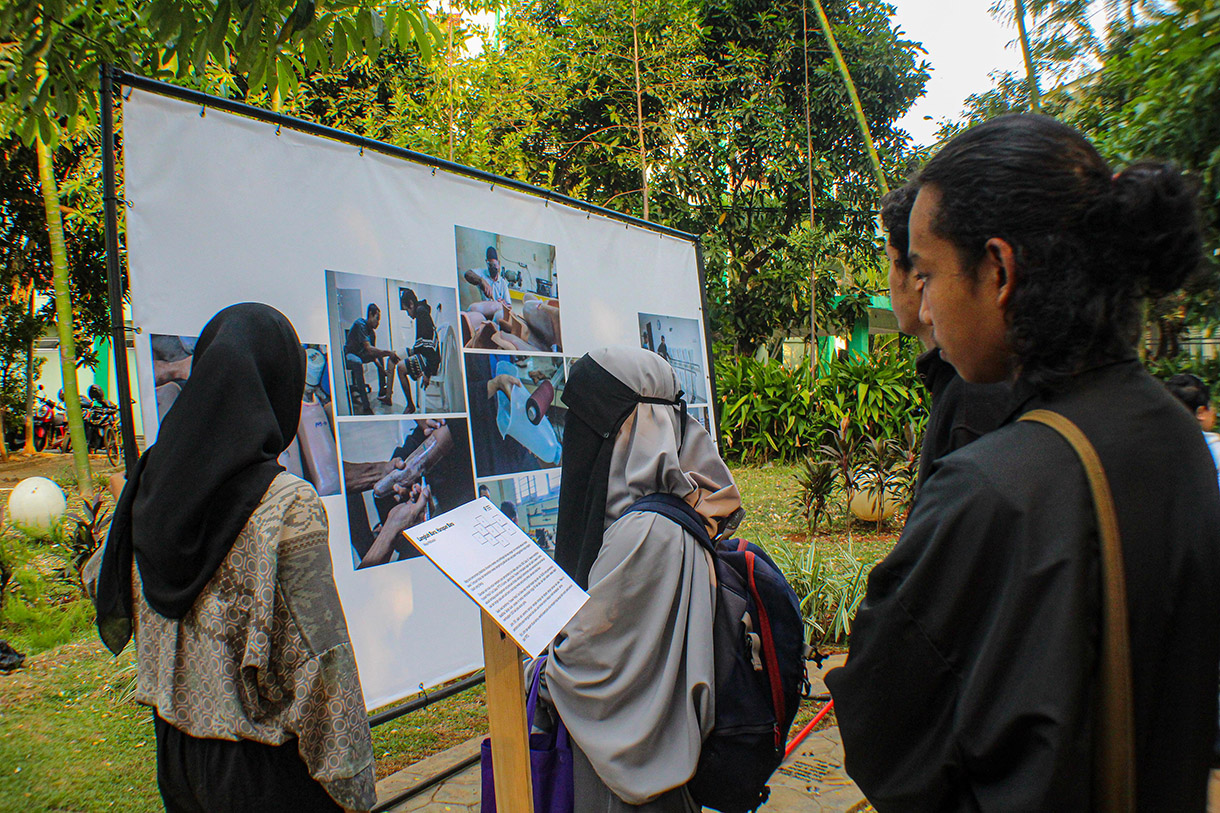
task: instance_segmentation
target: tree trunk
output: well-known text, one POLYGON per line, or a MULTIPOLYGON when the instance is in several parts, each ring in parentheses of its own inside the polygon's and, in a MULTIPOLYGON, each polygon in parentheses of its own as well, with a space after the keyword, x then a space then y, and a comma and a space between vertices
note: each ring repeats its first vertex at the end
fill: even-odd
MULTIPOLYGON (((804 98, 806 133, 808 198, 811 236, 815 225, 815 202, 813 183, 813 169, 808 48, 807 2, 802 2, 802 13, 804 56, 804 98)), ((811 380, 816 379, 817 362, 816 293, 816 255, 811 251, 810 260, 810 372, 811 380)))
POLYGON ((813 0, 813 6, 818 16, 824 35, 831 50, 835 62, 845 82, 860 131, 878 183, 879 196, 886 194, 889 190, 858 94, 848 67, 838 46, 828 19, 819 0, 813 0))
POLYGON ((60 211, 57 186, 54 176, 50 150, 39 137, 36 141, 39 174, 50 239, 56 314, 56 325, 59 337, 61 369, 67 418, 73 453, 78 489, 87 502, 93 497, 92 479, 76 374, 76 357, 73 330, 73 315, 70 297, 67 262, 63 227, 60 211))
POLYGON ((1040 96, 1037 78, 1036 68, 1033 62, 1029 39, 1025 24, 1025 6, 1023 0, 1015 0, 1015 15, 1023 57, 1027 73, 1027 85, 1030 98, 1031 109, 1035 112, 1040 112, 1040 96))
POLYGON ((642 109, 642 88, 641 83, 637 9, 638 3, 633 0, 631 26, 633 34, 633 63, 637 109, 637 127, 639 148, 640 166, 643 194, 643 220, 649 220, 649 199, 650 195, 642 109))
MULTIPOLYGON (((34 369, 34 350, 38 337, 34 336, 27 348, 26 371, 25 439, 22 453, 28 455, 35 455, 33 422, 34 406, 34 383, 33 379, 34 369)), ((29 295, 29 306, 31 319, 35 312, 35 297, 33 285, 31 283, 29 295)))

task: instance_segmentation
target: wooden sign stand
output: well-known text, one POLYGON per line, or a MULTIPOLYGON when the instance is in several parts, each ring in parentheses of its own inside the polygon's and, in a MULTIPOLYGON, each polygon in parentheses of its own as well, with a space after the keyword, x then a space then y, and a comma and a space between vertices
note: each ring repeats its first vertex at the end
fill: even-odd
POLYGON ((486 679, 486 700, 488 711, 493 763, 494 781, 498 813, 533 813, 532 781, 529 748, 529 723, 526 719, 525 704, 525 689, 520 650, 514 642, 484 610, 481 615, 486 679))

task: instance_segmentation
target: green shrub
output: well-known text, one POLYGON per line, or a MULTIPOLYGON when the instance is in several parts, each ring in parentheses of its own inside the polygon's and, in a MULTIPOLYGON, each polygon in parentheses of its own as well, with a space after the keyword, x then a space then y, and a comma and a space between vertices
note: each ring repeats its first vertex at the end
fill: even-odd
POLYGON ((899 442, 921 434, 927 419, 925 392, 916 375, 913 353, 899 343, 891 341, 866 358, 829 361, 816 378, 810 376, 808 361, 790 369, 777 360, 758 361, 753 358, 722 355, 717 360, 717 386, 721 402, 720 429, 723 453, 729 458, 752 464, 770 461, 789 462, 811 456, 828 441, 827 433, 847 425, 855 437, 878 437, 899 442))
POLYGON ((776 360, 761 362, 749 357, 720 357, 717 363, 717 385, 722 405, 720 430, 723 450, 727 456, 749 463, 760 463, 770 460, 789 461, 812 451, 827 424, 826 414, 817 407, 816 382, 811 382, 807 363, 791 371, 776 360))
POLYGON ((0 531, 0 637, 27 654, 34 654, 70 641, 91 624, 94 617, 92 603, 84 598, 74 562, 75 552, 70 539, 59 528, 49 541, 28 536, 12 526, 7 524, 0 531))
POLYGON ((784 548, 776 548, 774 554, 778 565, 797 595, 806 629, 806 641, 813 646, 845 640, 850 634, 852 620, 865 594, 868 572, 875 563, 855 560, 847 550, 840 549, 832 556, 825 556, 816 545, 811 544, 809 549, 788 551, 784 548))
POLYGON ((1220 357, 1205 359, 1192 356, 1183 353, 1175 357, 1147 361, 1146 366, 1150 373, 1163 381, 1176 374, 1183 373, 1188 373, 1196 375, 1206 383, 1211 391, 1214 403, 1220 393, 1217 388, 1220 384, 1220 357))

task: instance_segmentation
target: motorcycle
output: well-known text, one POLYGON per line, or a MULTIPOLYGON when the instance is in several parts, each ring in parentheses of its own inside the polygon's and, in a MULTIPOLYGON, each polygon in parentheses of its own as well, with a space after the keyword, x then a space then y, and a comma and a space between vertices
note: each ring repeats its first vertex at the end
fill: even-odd
POLYGON ((33 443, 36 450, 40 452, 48 449, 61 451, 66 453, 71 451, 71 442, 66 419, 66 410, 62 405, 38 395, 34 410, 34 434, 33 443))
POLYGON ((118 465, 122 455, 122 450, 119 429, 118 406, 108 401, 98 385, 92 385, 89 390, 88 398, 81 397, 83 417, 88 445, 90 452, 105 453, 111 465, 118 465))

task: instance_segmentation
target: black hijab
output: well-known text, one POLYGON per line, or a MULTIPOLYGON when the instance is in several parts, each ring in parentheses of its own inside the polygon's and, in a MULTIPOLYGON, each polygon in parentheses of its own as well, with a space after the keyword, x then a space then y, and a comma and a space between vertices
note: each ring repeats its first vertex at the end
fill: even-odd
POLYGON ((99 576, 97 596, 97 624, 104 643, 117 655, 130 639, 132 627, 132 558, 138 565, 146 600, 154 611, 167 618, 183 618, 216 571, 282 467, 276 460, 296 435, 304 386, 305 353, 291 324, 281 312, 263 304, 243 303, 223 309, 207 323, 196 345, 190 376, 160 426, 156 443, 141 456, 116 505, 99 576))
POLYGON ((684 434, 686 417, 686 405, 680 391, 673 401, 639 395, 587 354, 572 365, 565 386, 563 400, 568 409, 564 433, 560 494, 556 534, 555 560, 581 588, 587 590, 589 574, 601 548, 604 534, 609 474, 617 434, 624 422, 641 402, 672 405, 681 409, 681 426, 684 434))

